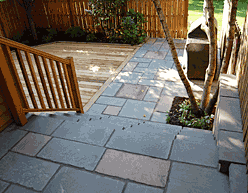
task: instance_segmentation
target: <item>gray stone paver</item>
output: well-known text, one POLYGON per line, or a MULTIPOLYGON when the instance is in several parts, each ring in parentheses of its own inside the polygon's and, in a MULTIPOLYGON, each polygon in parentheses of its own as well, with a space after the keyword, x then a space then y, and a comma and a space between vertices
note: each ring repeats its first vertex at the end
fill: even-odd
POLYGON ((149 73, 156 73, 157 71, 157 69, 151 69, 143 67, 137 67, 134 69, 134 72, 146 73, 144 74, 149 73))
POLYGON ((126 83, 137 84, 140 78, 142 77, 143 73, 137 72, 120 72, 116 78, 115 77, 114 82, 119 82, 126 83))
POLYGON ((168 113, 158 112, 154 112, 152 116, 151 121, 165 123, 167 123, 167 121, 166 121, 168 113))
MULTIPOLYGON (((109 128, 104 128, 100 127, 103 125, 99 124, 98 126, 94 127, 89 127, 89 122, 84 124, 69 122, 61 126, 54 132, 52 136, 76 141, 81 142, 92 144, 100 146, 104 146, 104 145, 107 141, 111 135, 113 131, 113 129, 109 128)), ((102 121, 97 121, 100 122, 102 121)))
POLYGON ((207 138, 209 140, 214 140, 213 136, 212 131, 205 130, 192 128, 183 128, 179 134, 180 135, 184 135, 192 137, 201 138, 207 138))
POLYGON ((121 107, 113 106, 107 106, 107 107, 103 113, 103 114, 114 115, 118 115, 119 111, 120 113, 121 107))
POLYGON ((114 97, 104 96, 100 96, 96 102, 94 103, 101 104, 109 105, 118 106, 123 106, 126 101, 126 99, 123 99, 114 97))
POLYGON ((108 105, 94 104, 93 104, 90 109, 86 112, 86 114, 91 115, 101 115, 101 114, 105 109, 107 106, 108 105))
POLYGON ((41 149, 51 138, 50 136, 47 136, 39 134, 32 133, 28 133, 13 149, 12 147, 12 151, 18 152, 21 153, 32 156, 35 156, 41 149))
POLYGON ((158 80, 153 80, 145 79, 141 79, 138 83, 138 84, 151 86, 160 87, 164 87, 164 82, 166 81, 158 80))
POLYGON ((134 57, 129 61, 134 62, 146 62, 150 63, 152 60, 153 59, 141 58, 134 57))
POLYGON ((136 100, 128 99, 127 101, 120 112, 119 115, 120 116, 134 118, 146 120, 149 120, 152 114, 156 104, 157 103, 151 102, 140 101, 136 100))
POLYGON ((102 94, 103 95, 110 96, 114 96, 116 94, 123 84, 124 83, 114 83, 112 82, 105 90, 102 94))
POLYGON ((247 191, 247 178, 245 170, 246 172, 246 167, 245 165, 231 164, 229 168, 229 175, 230 187, 231 193, 239 192, 240 193, 246 193, 247 191))
POLYGON ((9 183, 5 182, 0 180, 0 193, 4 193, 3 192, 9 185, 9 183))
POLYGON ((55 177, 49 184, 44 191, 44 193, 52 193, 50 192, 57 193, 68 192, 79 193, 83 192, 88 193, 121 193, 124 187, 124 182, 106 177, 101 176, 97 174, 89 173, 91 172, 82 171, 72 168, 67 167, 63 167, 55 176, 55 177))
POLYGON ((154 79, 155 73, 144 73, 141 78, 142 79, 152 79, 150 80, 154 79))
POLYGON ((139 50, 135 53, 134 57, 141 57, 142 58, 147 52, 147 50, 139 50))
POLYGON ((144 100, 146 101, 157 102, 159 100, 160 94, 162 90, 162 88, 160 87, 150 87, 148 91, 145 96, 144 100))
POLYGON ((186 90, 183 84, 174 82, 172 81, 165 81, 164 87, 162 93, 162 95, 173 96, 188 97, 186 90))
POLYGON ((159 70, 156 74, 154 78, 155 80, 159 80, 174 81, 180 81, 180 78, 178 74, 177 70, 173 69, 167 69, 163 70, 159 70))
POLYGON ((127 178, 135 181, 154 186, 165 187, 168 176, 168 173, 170 165, 170 161, 156 159, 145 156, 140 155, 136 155, 115 150, 107 149, 107 150, 99 164, 96 169, 97 172, 119 177, 123 178, 127 178))
POLYGON ((119 91, 116 95, 116 97, 128 98, 142 100, 144 97, 149 87, 147 86, 141 85, 125 84, 124 85, 119 91))
POLYGON ((53 138, 41 151, 37 156, 43 158, 50 160, 52 160, 56 162, 68 164, 78 167, 84 168, 87 170, 94 170, 99 160, 103 154, 106 148, 94 146, 77 142, 70 141, 62 139, 53 138))
POLYGON ((147 52, 144 56, 144 58, 159 59, 164 59, 167 53, 168 52, 162 51, 147 51, 147 52))
POLYGON ((192 192, 202 192, 206 193, 210 192, 214 192, 229 193, 229 187, 228 176, 225 175, 217 171, 217 169, 209 168, 198 166, 188 164, 173 162, 169 178, 167 193, 170 192, 170 193, 185 192, 189 193, 192 192))
POLYGON ((172 104, 174 97, 165 95, 162 95, 160 98, 159 102, 157 104, 155 111, 162 112, 166 113, 169 112, 172 105, 172 104))
POLYGON ((30 120, 27 124, 22 127, 21 128, 25 130, 31 131, 39 133, 46 135, 50 135, 59 125, 63 123, 63 120, 55 119, 48 117, 36 116, 30 120))
POLYGON ((142 62, 138 63, 139 64, 135 67, 147 68, 148 67, 150 63, 148 62, 142 62))
POLYGON ((168 61, 157 59, 153 59, 148 68, 151 69, 155 69, 159 70, 160 69, 162 70, 171 68, 174 62, 172 61, 168 61))
POLYGON ((147 186, 145 185, 141 185, 133 183, 128 183, 128 184, 124 192, 125 193, 163 193, 163 189, 156 188, 147 186))
POLYGON ((138 62, 128 62, 124 68, 121 70, 124 71, 130 72, 133 71, 136 66, 137 66, 138 62))
POLYGON ((106 147, 140 154, 155 157, 164 159, 168 159, 170 149, 171 149, 172 142, 176 135, 156 129, 151 129, 150 131, 146 130, 141 130, 143 126, 140 126, 141 129, 137 130, 138 129, 133 129, 133 127, 126 130, 124 130, 120 132, 115 132, 107 144, 106 147))
POLYGON ((27 134, 27 131, 20 130, 16 130, 14 129, 15 127, 16 126, 12 125, 11 126, 0 133, 0 160, 2 156, 7 153, 9 149, 10 149, 21 139, 27 134))
POLYGON ((0 160, 0 179, 1 179, 22 185, 27 187, 32 188, 37 191, 41 191, 45 186, 59 167, 59 165, 57 164, 31 157, 26 156, 11 152, 10 152, 0 160))
POLYGON ((6 193, 37 193, 39 192, 35 191, 28 189, 15 185, 12 184, 5 192, 6 193))

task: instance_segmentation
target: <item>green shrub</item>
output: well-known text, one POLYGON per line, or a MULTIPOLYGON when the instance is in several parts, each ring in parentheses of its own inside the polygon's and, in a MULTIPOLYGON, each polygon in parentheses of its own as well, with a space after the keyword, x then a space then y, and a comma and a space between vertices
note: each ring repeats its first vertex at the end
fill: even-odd
POLYGON ((23 35, 19 33, 21 32, 18 31, 17 32, 13 37, 12 39, 15 41, 20 42, 21 42, 22 38, 23 35))
POLYGON ((54 37, 56 34, 57 36, 57 31, 54 29, 47 29, 46 32, 47 30, 48 34, 47 36, 43 36, 42 39, 42 41, 46 42, 50 42, 54 37))
POLYGON ((97 40, 97 38, 95 34, 93 33, 91 33, 87 35, 86 40, 87 41, 91 42, 95 40, 97 40))
POLYGON ((71 27, 66 30, 65 34, 69 35, 69 37, 74 38, 78 38, 84 36, 86 33, 85 32, 81 27, 77 26, 75 27, 71 27))

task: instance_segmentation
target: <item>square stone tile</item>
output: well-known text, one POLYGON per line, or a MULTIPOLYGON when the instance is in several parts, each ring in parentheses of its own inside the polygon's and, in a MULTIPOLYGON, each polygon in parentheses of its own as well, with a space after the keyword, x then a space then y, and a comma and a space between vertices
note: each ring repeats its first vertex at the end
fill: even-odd
POLYGON ((209 168, 198 166, 188 164, 173 162, 172 165, 167 191, 168 192, 172 193, 183 192, 214 192, 229 193, 229 183, 228 176, 217 171, 217 169, 209 168))
MULTIPOLYGON (((100 96, 96 102, 95 103, 103 104, 108 105, 119 106, 123 106, 126 101, 126 99, 124 99, 113 97, 104 96, 100 96)), ((121 88, 120 92, 122 90, 121 88)))
POLYGON ((240 103, 238 98, 219 97, 219 102, 218 106, 219 112, 219 129, 222 130, 229 131, 238 132, 242 133, 242 123, 240 107, 240 103))
POLYGON ((145 79, 141 79, 138 83, 138 84, 151 86, 158 87, 164 87, 164 81, 160 80, 153 80, 145 79))
POLYGON ((229 171, 229 175, 230 189, 231 191, 229 192, 235 192, 237 191, 241 193, 241 192, 243 193, 247 192, 247 183, 246 166, 244 165, 234 164, 230 164, 229 171))
POLYGON ((145 50, 139 50, 135 53, 134 57, 141 57, 141 58, 145 55, 147 51, 145 50))
POLYGON ((107 107, 103 113, 104 114, 114 115, 118 115, 119 111, 120 113, 121 107, 113 106, 107 106, 107 107))
POLYGON ((149 44, 145 44, 138 50, 145 50, 149 51, 147 50, 154 51, 159 51, 161 47, 161 45, 153 45, 149 44))
POLYGON ((180 83, 171 81, 165 81, 164 87, 162 93, 162 95, 164 95, 173 97, 177 96, 182 97, 188 97, 187 92, 184 85, 180 83))
POLYGON ((108 149, 104 155, 101 161, 96 169, 97 172, 119 177, 123 178, 127 178, 138 182, 154 186, 165 187, 168 176, 169 169, 170 165, 170 161, 157 159, 144 156, 127 153, 114 150, 108 149))
POLYGON ((152 187, 144 185, 137 184, 133 183, 128 183, 124 193, 145 193, 143 192, 148 193, 163 193, 164 190, 162 189, 152 187))
POLYGON ((159 100, 160 94, 162 90, 162 88, 160 87, 150 87, 148 90, 144 99, 146 101, 157 102, 159 100))
POLYGON ((121 82, 126 83, 137 84, 139 80, 143 74, 144 73, 134 72, 120 72, 116 78, 115 77, 114 82, 121 82))
POLYGON ((86 112, 85 113, 85 114, 92 115, 101 115, 103 111, 104 111, 107 106, 108 105, 94 104, 93 104, 90 109, 86 112))
POLYGON ((25 130, 31 131, 39 133, 46 135, 51 135, 51 134, 58 126, 62 124, 64 120, 61 120, 48 117, 38 116, 34 116, 27 124, 22 127, 21 128, 25 130))
POLYGON ((31 157, 26 156, 11 152, 10 152, 0 160, 0 177, 1 179, 25 186, 29 188, 32 188, 37 191, 42 191, 42 190, 60 166, 57 164, 31 157))
POLYGON ((101 176, 99 175, 84 171, 82 171, 72 168, 67 167, 63 167, 55 176, 54 178, 49 184, 44 191, 44 193, 49 193, 54 192, 58 193, 65 192, 82 193, 80 192, 91 193, 117 193, 122 192, 123 189, 125 184, 124 182, 110 178, 101 176))
POLYGON ((47 136, 39 134, 31 133, 27 133, 29 134, 25 136, 12 150, 13 151, 21 153, 32 156, 35 156, 41 149, 51 138, 50 136, 47 136))
POLYGON ((124 68, 121 70, 124 71, 130 72, 133 71, 136 66, 137 66, 138 62, 128 62, 124 68))
POLYGON ((156 103, 152 102, 147 102, 135 100, 129 99, 125 104, 119 114, 119 116, 134 118, 146 120, 149 120, 155 107, 156 103))
POLYGON ((142 79, 148 79, 152 80, 154 78, 155 74, 156 73, 144 73, 141 78, 142 79))
POLYGON ((134 72, 138 72, 146 74, 147 73, 155 73, 158 71, 156 69, 152 69, 140 67, 136 67, 134 70, 134 72))
POLYGON ((190 163, 198 165, 214 167, 217 168, 218 162, 218 152, 217 147, 214 140, 206 140, 203 138, 190 137, 188 136, 186 137, 178 135, 174 142, 172 149, 172 152, 170 156, 170 160, 174 160, 176 161, 190 163))
POLYGON ((188 128, 184 127, 179 134, 179 135, 183 135, 192 137, 201 138, 209 140, 214 140, 214 139, 212 131, 199 129, 193 128, 188 128))
POLYGON ((132 62, 146 62, 150 63, 152 60, 153 59, 144 58, 134 57, 129 61, 132 62))
POLYGON ((152 117, 151 120, 152 121, 156 122, 167 123, 167 121, 166 121, 168 113, 156 112, 154 112, 152 117))
POLYGON ((218 145, 219 155, 219 159, 220 161, 233 162, 237 163, 246 164, 245 155, 245 151, 243 139, 243 134, 238 132, 231 132, 220 130, 219 129, 218 136, 218 142, 217 140, 218 145))
POLYGON ((27 134, 27 131, 19 130, 15 128, 20 128, 17 125, 13 124, 11 125, 0 133, 0 159, 7 153, 9 149, 10 149, 20 140, 27 134))
POLYGON ((155 80, 159 80, 174 81, 180 81, 180 77, 177 71, 178 70, 172 69, 167 69, 163 70, 159 70, 156 74, 154 78, 155 80))
POLYGON ((148 67, 150 63, 148 62, 142 62, 138 63, 139 64, 135 67, 147 68, 148 67))
POLYGON ((175 135, 167 132, 163 132, 162 130, 158 129, 151 129, 150 131, 146 129, 142 129, 142 126, 138 127, 137 125, 137 128, 130 128, 126 130, 122 130, 121 132, 115 132, 107 144, 106 147, 114 149, 122 150, 130 152, 154 157, 164 159, 168 159, 169 153, 172 143, 172 142, 175 137, 175 135))
POLYGON ((167 53, 166 51, 147 51, 147 52, 144 56, 144 58, 159 59, 164 59, 167 53))
POLYGON ((77 142, 70 141, 62 139, 53 138, 42 150, 37 156, 46 159, 78 167, 83 168, 87 170, 94 170, 98 162, 103 154, 106 148, 94 146, 77 142))
POLYGON ((23 187, 12 184, 5 192, 6 193, 37 193, 37 191, 33 191, 29 189, 23 188, 23 187))
POLYGON ((110 96, 115 96, 115 95, 119 89, 120 89, 123 84, 124 83, 114 83, 112 82, 105 90, 101 95, 110 96))
POLYGON ((125 84, 124 85, 119 91, 116 95, 116 97, 119 97, 128 98, 142 100, 144 97, 149 87, 147 86, 141 85, 125 84))
MULTIPOLYGON (((68 122, 59 127, 53 134, 54 137, 62 138, 80 142, 82 142, 96 145, 103 146, 107 141, 113 132, 113 129, 105 127, 105 125, 98 125, 97 127, 93 127, 93 126, 89 120, 88 122, 83 124, 79 123, 76 123, 68 122)), ((100 122, 100 120, 96 121, 94 122, 100 122)))
POLYGON ((0 193, 4 193, 3 192, 9 185, 9 183, 5 182, 0 180, 0 193))
POLYGON ((163 70, 171 68, 173 65, 174 61, 169 60, 153 59, 148 68, 151 69, 163 70))
POLYGON ((169 112, 172 105, 172 104, 174 97, 170 96, 162 95, 158 103, 157 104, 155 111, 166 113, 169 112))

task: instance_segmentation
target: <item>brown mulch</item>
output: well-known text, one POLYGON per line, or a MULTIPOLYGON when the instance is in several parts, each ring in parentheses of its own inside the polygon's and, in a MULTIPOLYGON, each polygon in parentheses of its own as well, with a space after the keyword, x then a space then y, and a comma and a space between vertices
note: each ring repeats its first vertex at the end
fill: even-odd
MULTIPOLYGON (((212 128, 214 119, 215 118, 211 119, 210 124, 211 125, 210 128, 204 128, 193 126, 188 126, 180 122, 179 117, 181 117, 182 113, 182 112, 179 111, 180 107, 179 105, 183 103, 186 99, 189 103, 189 99, 184 97, 178 97, 176 96, 173 101, 172 104, 171 108, 169 112, 169 116, 170 118, 169 122, 167 121, 168 124, 177 125, 187 127, 203 129, 208 130, 212 130, 212 128)), ((185 119, 189 121, 193 118, 192 117, 191 118, 187 118, 185 119)), ((198 102, 200 102, 200 100, 198 99, 195 100, 198 102)), ((215 108, 212 113, 213 115, 215 112, 215 108)))

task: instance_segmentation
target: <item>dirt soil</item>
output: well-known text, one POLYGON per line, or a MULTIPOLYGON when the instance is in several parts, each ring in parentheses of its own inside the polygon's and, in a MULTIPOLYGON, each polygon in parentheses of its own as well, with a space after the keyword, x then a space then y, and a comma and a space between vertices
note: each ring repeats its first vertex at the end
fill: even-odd
MULTIPOLYGON (((179 111, 180 107, 179 105, 183 103, 185 100, 189 101, 189 99, 184 97, 178 97, 176 96, 173 101, 172 104, 171 108, 169 112, 169 116, 170 118, 169 122, 166 122, 169 124, 182 126, 186 127, 190 127, 180 122, 179 117, 181 117, 182 113, 182 112, 179 111)), ((210 128, 202 128, 205 130, 212 130, 214 118, 210 120, 210 128)), ((195 128, 202 129, 201 127, 190 126, 191 128, 195 128)), ((213 114, 215 114, 215 108, 212 113, 213 114)), ((198 102, 200 102, 200 100, 198 99, 195 100, 198 102)), ((188 121, 191 119, 186 118, 187 121, 188 119, 188 121)))

